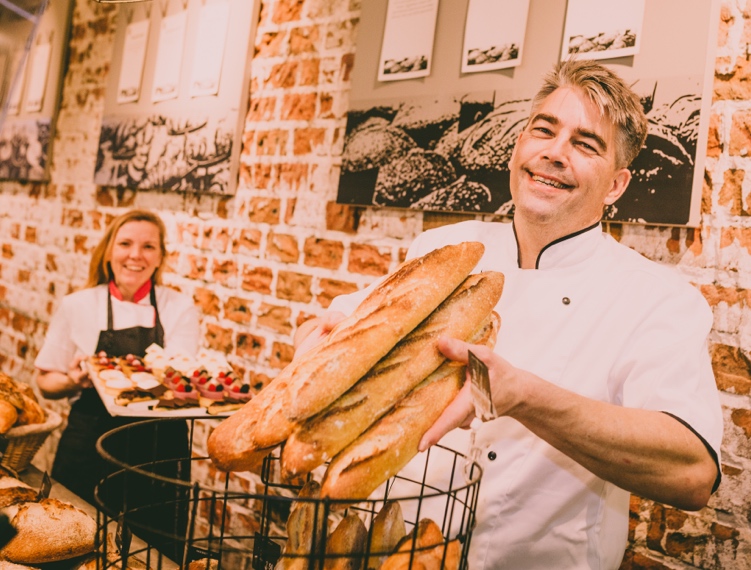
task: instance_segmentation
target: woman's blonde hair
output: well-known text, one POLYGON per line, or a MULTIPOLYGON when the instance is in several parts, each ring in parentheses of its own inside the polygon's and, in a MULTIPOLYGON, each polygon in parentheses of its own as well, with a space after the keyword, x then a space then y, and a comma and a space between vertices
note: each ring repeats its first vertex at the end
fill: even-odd
POLYGON ((109 262, 115 238, 120 228, 127 223, 137 221, 145 221, 153 224, 158 228, 161 256, 161 261, 152 277, 152 281, 157 284, 161 284, 161 275, 166 253, 165 239, 166 233, 165 225, 159 216, 147 210, 140 210, 136 209, 127 212, 113 219, 107 228, 104 235, 93 251, 90 263, 88 280, 85 287, 94 287, 98 285, 109 283, 113 276, 109 262))

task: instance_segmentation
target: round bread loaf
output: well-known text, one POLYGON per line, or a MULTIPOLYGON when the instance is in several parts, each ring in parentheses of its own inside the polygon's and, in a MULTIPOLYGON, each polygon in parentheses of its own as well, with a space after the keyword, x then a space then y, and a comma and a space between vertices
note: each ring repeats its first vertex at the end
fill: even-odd
POLYGON ((96 523, 88 514, 70 504, 49 497, 37 503, 25 503, 9 508, 6 512, 17 532, 13 539, 0 551, 0 556, 14 563, 35 564, 63 560, 93 552, 96 529, 96 523))

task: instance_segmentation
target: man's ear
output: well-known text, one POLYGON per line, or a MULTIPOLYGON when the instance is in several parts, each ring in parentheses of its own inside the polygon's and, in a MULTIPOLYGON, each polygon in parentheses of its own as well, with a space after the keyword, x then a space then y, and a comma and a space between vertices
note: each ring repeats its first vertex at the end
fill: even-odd
POLYGON ((625 191, 631 179, 631 171, 627 168, 623 168, 617 171, 616 171, 611 188, 604 198, 604 205, 612 205, 620 198, 625 191))

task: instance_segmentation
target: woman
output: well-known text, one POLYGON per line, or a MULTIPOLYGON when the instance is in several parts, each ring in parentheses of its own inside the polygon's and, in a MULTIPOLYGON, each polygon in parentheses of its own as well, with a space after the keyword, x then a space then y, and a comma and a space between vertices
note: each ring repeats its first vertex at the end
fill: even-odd
MULTIPOLYGON (((161 285, 161 273, 166 256, 164 224, 158 216, 148 211, 133 210, 114 218, 91 256, 88 281, 84 289, 66 296, 51 320, 45 341, 35 361, 39 373, 37 383, 43 395, 50 400, 69 396, 73 399, 67 426, 62 435, 53 466, 52 477, 87 501, 94 503, 94 488, 108 468, 95 448, 97 439, 107 431, 137 420, 110 416, 81 363, 102 350, 110 356, 142 355, 153 342, 171 351, 193 354, 197 353, 199 334, 198 313, 191 298, 161 285)), ((157 453, 160 459, 188 456, 186 423, 170 421, 159 426, 157 453)), ((131 462, 135 458, 121 456, 126 445, 123 441, 123 449, 108 449, 117 457, 131 462)), ((163 474, 185 477, 185 472, 163 474)), ((144 448, 151 447, 142 442, 144 448)))

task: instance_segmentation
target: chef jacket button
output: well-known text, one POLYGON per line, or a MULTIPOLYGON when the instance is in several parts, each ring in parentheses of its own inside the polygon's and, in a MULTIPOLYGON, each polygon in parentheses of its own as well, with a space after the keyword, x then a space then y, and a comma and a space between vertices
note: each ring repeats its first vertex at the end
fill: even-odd
POLYGON ((563 297, 562 302, 565 305, 569 305, 571 302, 570 298, 566 297, 563 297))
POLYGON ((491 450, 488 454, 488 458, 490 461, 494 461, 497 457, 497 456, 496 452, 492 451, 491 450))

